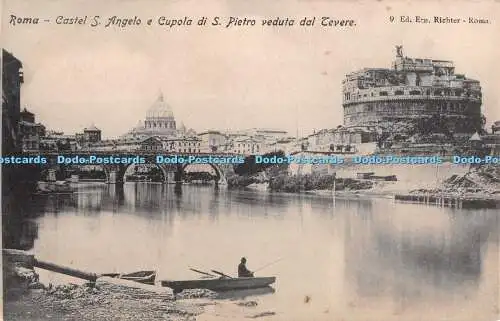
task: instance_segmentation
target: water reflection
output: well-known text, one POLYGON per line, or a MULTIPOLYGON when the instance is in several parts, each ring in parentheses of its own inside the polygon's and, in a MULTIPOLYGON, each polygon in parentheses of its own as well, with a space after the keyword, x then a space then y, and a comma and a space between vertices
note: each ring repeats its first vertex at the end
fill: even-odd
POLYGON ((221 299, 238 300, 245 299, 249 297, 260 296, 271 294, 275 293, 275 289, 269 286, 262 288, 245 290, 229 291, 221 292, 217 293, 217 299, 221 299))
POLYGON ((387 299, 406 307, 419 301, 440 308, 444 299, 467 295, 469 301, 476 296, 481 305, 493 304, 478 295, 485 292, 490 301, 498 297, 498 220, 496 211, 456 210, 397 203, 382 199, 337 198, 252 191, 231 191, 210 186, 166 185, 142 183, 128 183, 123 186, 106 185, 84 186, 74 195, 58 195, 38 197, 28 202, 30 210, 43 216, 36 220, 38 225, 17 225, 18 241, 26 248, 34 245, 36 254, 42 258, 90 271, 119 272, 156 268, 160 279, 192 279, 187 266, 221 270, 234 275, 240 256, 248 256, 251 269, 283 257, 283 261, 267 268, 258 275, 278 277, 277 292, 268 299, 272 306, 285 311, 292 305, 295 310, 303 307, 290 302, 302 302, 305 294, 311 295, 321 311, 327 306, 335 305, 330 310, 361 313, 361 306, 346 308, 341 304, 352 305, 352 300, 368 299, 368 303, 387 299))
MULTIPOLYGON (((392 211, 390 219, 379 214, 391 208, 385 204, 368 215, 362 210, 346 217, 345 249, 346 261, 346 277, 354 286, 355 297, 381 297, 389 293, 398 302, 421 299, 431 302, 440 298, 444 295, 470 293, 477 290, 483 277, 483 264, 487 251, 497 267, 498 261, 497 245, 492 251, 488 251, 489 241, 498 244, 498 218, 492 211, 461 212, 457 213, 450 209, 443 209, 432 207, 405 206, 406 212, 392 211)), ((492 281, 498 289, 498 280, 496 276, 492 281)))

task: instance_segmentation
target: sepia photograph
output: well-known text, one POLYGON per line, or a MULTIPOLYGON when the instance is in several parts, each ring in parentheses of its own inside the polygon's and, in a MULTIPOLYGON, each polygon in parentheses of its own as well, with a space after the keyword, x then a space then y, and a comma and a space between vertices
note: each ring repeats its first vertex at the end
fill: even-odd
POLYGON ((255 319, 265 321, 500 321, 500 74, 499 1, 291 0, 266 1, 190 0, 3 0, 1 5, 2 73, 1 195, 2 213, 2 321, 85 321, 132 320, 211 321, 255 319))

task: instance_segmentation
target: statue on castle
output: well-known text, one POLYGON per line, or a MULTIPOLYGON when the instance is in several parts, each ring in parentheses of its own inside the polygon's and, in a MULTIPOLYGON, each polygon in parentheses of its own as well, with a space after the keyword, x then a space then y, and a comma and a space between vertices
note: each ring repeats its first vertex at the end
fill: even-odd
POLYGON ((396 45, 396 51, 397 57, 403 57, 403 46, 401 45, 396 45))

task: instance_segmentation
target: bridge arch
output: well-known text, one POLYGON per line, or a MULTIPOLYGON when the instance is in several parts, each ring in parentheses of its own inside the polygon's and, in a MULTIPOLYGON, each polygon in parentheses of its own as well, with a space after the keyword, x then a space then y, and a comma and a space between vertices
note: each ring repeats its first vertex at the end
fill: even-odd
MULTIPOLYGON (((49 162, 43 167, 52 169, 51 174, 53 178, 53 169, 65 171, 67 175, 67 169, 61 168, 68 166, 80 167, 86 164, 96 166, 103 170, 107 182, 111 184, 122 183, 125 179, 124 175, 129 166, 135 164, 107 164, 97 163, 73 164, 67 165, 58 163, 57 157, 61 155, 52 152, 49 156, 49 162)), ((194 165, 189 163, 183 164, 158 163, 154 160, 159 156, 155 153, 142 150, 133 155, 127 155, 127 151, 123 151, 124 155, 132 157, 138 157, 137 154, 145 158, 145 163, 154 165, 159 168, 163 177, 163 182, 169 183, 172 182, 178 182, 182 180, 182 175, 187 166, 194 165)), ((226 178, 229 174, 234 172, 233 164, 214 164, 203 164, 208 165, 214 170, 219 184, 227 182, 226 178)), ((76 155, 83 157, 96 156, 103 156, 116 155, 117 151, 109 152, 107 151, 93 152, 86 150, 85 151, 71 152, 64 153, 68 157, 76 155)), ((233 156, 235 158, 236 154, 223 154, 224 157, 233 156)), ((200 153, 196 153, 196 155, 206 156, 206 154, 200 153)), ((171 156, 170 152, 165 156, 171 156)), ((211 156, 216 154, 210 153, 211 156)))
POLYGON ((180 168, 181 172, 181 176, 183 176, 185 172, 187 167, 195 165, 206 165, 210 166, 214 170, 216 174, 216 178, 215 182, 218 184, 226 184, 227 182, 226 176, 223 169, 219 165, 212 163, 209 163, 205 164, 183 164, 180 168))
POLYGON ((108 183, 121 183, 126 181, 126 173, 128 169, 132 166, 142 165, 146 165, 158 168, 160 170, 162 177, 162 183, 168 183, 171 176, 169 173, 173 173, 172 169, 167 165, 152 163, 140 164, 136 164, 130 163, 132 164, 112 165, 108 166, 104 166, 105 168, 108 183))
POLYGON ((74 172, 74 169, 78 168, 80 171, 82 167, 88 166, 92 166, 97 167, 103 171, 105 177, 105 181, 109 181, 109 171, 105 165, 98 164, 92 165, 71 165, 65 164, 47 163, 40 167, 39 173, 40 173, 39 179, 42 180, 52 181, 57 179, 58 180, 63 180, 68 179, 74 174, 80 174, 74 172))

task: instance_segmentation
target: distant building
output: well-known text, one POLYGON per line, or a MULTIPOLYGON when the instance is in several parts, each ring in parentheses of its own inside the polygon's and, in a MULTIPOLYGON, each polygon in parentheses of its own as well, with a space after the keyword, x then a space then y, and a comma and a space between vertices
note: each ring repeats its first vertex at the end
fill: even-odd
POLYGON ((262 140, 267 141, 275 141, 279 139, 285 138, 289 132, 278 129, 260 128, 250 128, 250 129, 231 131, 227 131, 225 134, 230 137, 234 138, 239 137, 257 137, 262 140))
POLYGON ((484 144, 483 140, 480 135, 476 132, 469 138, 469 143, 472 148, 480 148, 484 146, 484 144))
POLYGON ((496 121, 492 126, 492 133, 495 134, 500 134, 500 121, 496 121))
POLYGON ((83 133, 83 137, 84 141, 91 143, 95 143, 96 142, 101 141, 101 130, 97 128, 93 123, 92 125, 86 128, 84 128, 83 133))
POLYGON ((307 148, 306 150, 314 152, 324 152, 341 153, 348 152, 352 153, 361 151, 367 149, 374 151, 376 146, 375 145, 377 134, 373 128, 367 127, 347 127, 339 126, 338 128, 332 129, 324 129, 307 136, 307 148))
POLYGON ((232 152, 251 155, 264 153, 268 151, 272 151, 277 145, 277 142, 287 138, 287 132, 279 129, 257 128, 251 128, 251 129, 232 131, 227 131, 225 134, 227 138, 225 149, 232 152))
POLYGON ((486 134, 481 136, 476 132, 469 140, 469 144, 471 148, 475 149, 482 148, 486 149, 487 153, 491 155, 500 156, 500 134, 494 133, 496 134, 486 134))
POLYGON ((285 154, 289 154, 300 150, 300 148, 297 148, 296 145, 297 140, 296 138, 288 137, 284 137, 284 138, 276 140, 275 142, 270 143, 263 147, 266 149, 263 152, 265 153, 283 151, 285 154))
POLYGON ((278 129, 264 128, 254 128, 254 135, 252 136, 261 137, 266 142, 273 142, 283 138, 287 137, 288 133, 287 131, 282 130, 278 129))
POLYGON ((245 155, 251 155, 262 154, 264 151, 264 142, 254 137, 241 137, 231 141, 228 151, 233 153, 245 155))
POLYGON ((219 131, 213 130, 209 130, 198 134, 198 137, 202 140, 202 145, 207 148, 206 152, 214 152, 221 151, 225 150, 225 148, 229 140, 228 136, 224 134, 219 131))
POLYGON ((20 115, 19 129, 19 133, 22 145, 22 151, 27 152, 40 151, 40 146, 41 139, 45 134, 45 126, 39 123, 35 123, 35 115, 24 108, 20 115))
POLYGON ((398 46, 396 59, 392 69, 384 68, 367 68, 348 74, 343 82, 343 100, 344 122, 345 126, 370 126, 409 120, 430 119, 434 116, 446 117, 448 129, 454 133, 467 133, 471 134, 480 129, 482 125, 481 112, 482 96, 480 82, 460 74, 455 73, 455 67, 452 61, 416 58, 410 58, 403 55, 402 47, 398 46))
POLYGON ((94 143, 90 143, 86 148, 87 148, 93 151, 122 151, 131 152, 136 151, 141 149, 142 143, 145 139, 143 138, 120 138, 118 139, 112 139, 102 140, 94 143))
POLYGON ((172 138, 161 136, 154 136, 156 137, 151 137, 144 140, 141 143, 140 149, 143 151, 158 152, 183 153, 199 153, 204 152, 201 150, 207 148, 203 148, 201 139, 197 137, 192 137, 172 138))
POLYGON ((62 132, 55 131, 51 130, 52 131, 47 131, 46 135, 40 139, 40 150, 45 151, 76 151, 81 149, 81 145, 77 142, 76 135, 67 135, 62 132))

